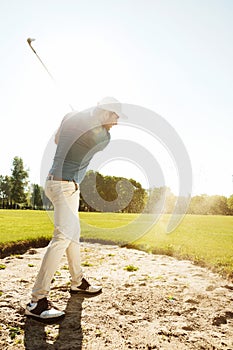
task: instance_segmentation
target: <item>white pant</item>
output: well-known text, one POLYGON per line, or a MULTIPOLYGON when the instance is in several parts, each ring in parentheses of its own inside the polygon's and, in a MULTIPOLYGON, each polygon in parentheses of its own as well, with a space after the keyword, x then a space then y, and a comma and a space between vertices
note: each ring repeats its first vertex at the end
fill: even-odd
POLYGON ((54 205, 54 234, 52 239, 48 246, 45 254, 34 286, 32 292, 32 300, 35 302, 44 297, 48 296, 50 289, 51 281, 58 267, 62 257, 66 251, 72 285, 80 285, 83 275, 81 267, 80 250, 80 245, 79 241, 80 235, 80 226, 78 214, 79 202, 79 189, 76 189, 74 182, 57 181, 53 180, 46 180, 45 193, 54 205))

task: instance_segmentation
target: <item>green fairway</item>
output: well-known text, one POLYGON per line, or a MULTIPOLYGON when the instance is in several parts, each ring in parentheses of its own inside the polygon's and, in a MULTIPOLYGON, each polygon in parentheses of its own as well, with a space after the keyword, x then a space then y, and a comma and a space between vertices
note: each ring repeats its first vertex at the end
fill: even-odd
POLYGON ((233 277, 233 216, 205 216, 187 215, 174 232, 168 235, 164 233, 164 228, 168 221, 168 216, 164 216, 154 228, 143 237, 135 242, 136 246, 144 250, 150 251, 154 253, 159 253, 171 255, 180 258, 185 258, 190 259, 201 265, 212 267, 221 272, 233 277))
MULTIPOLYGON (((169 220, 169 215, 162 216, 156 225, 144 235, 140 237, 138 233, 135 234, 137 228, 141 225, 140 229, 144 228, 146 221, 151 217, 147 215, 142 216, 139 223, 135 220, 141 215, 135 214, 95 213, 82 213, 81 211, 80 215, 82 231, 81 238, 100 241, 113 242, 118 244, 127 243, 131 246, 140 249, 153 253, 166 254, 180 258, 190 259, 198 263, 206 266, 213 267, 220 272, 233 276, 233 216, 207 216, 187 215, 182 222, 172 234, 165 234, 165 228, 169 220)), ((24 241, 34 241, 42 237, 49 239, 52 237, 53 225, 46 211, 12 210, 0 210, 0 246, 2 248, 11 242, 24 241)))
POLYGON ((53 226, 51 221, 45 211, 16 210, 0 210, 0 243, 5 243, 15 241, 30 240, 35 239, 42 236, 47 238, 51 237, 51 234, 53 226))

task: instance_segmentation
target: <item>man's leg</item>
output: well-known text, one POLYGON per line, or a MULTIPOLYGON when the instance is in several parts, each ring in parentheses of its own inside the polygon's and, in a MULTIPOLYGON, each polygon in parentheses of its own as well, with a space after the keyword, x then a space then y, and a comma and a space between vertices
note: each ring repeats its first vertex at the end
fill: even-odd
POLYGON ((46 181, 46 194, 52 202, 54 206, 54 236, 48 247, 44 257, 34 286, 32 292, 32 302, 27 305, 25 314, 44 322, 49 320, 56 319, 63 317, 65 313, 51 306, 51 304, 47 299, 49 292, 52 278, 59 265, 62 257, 65 251, 73 239, 79 237, 79 224, 77 216, 78 207, 79 191, 75 188, 74 183, 70 182, 52 181, 46 181))
MULTIPOLYGON (((71 182, 51 181, 52 180, 46 182, 46 194, 52 202, 54 206, 54 236, 48 247, 42 262, 32 293, 32 300, 35 301, 48 296, 50 288, 51 281, 67 248, 74 239, 77 243, 79 239, 80 230, 78 216, 77 216, 79 201, 79 191, 75 189, 74 184, 71 182)), ((72 256, 80 261, 80 257, 72 256)))
POLYGON ((76 286, 81 284, 83 276, 83 273, 81 267, 80 247, 80 243, 75 241, 71 241, 69 245, 66 250, 67 259, 68 261, 69 269, 71 277, 71 285, 76 285, 76 286))
POLYGON ((48 296, 50 289, 51 281, 57 269, 67 247, 70 243, 70 240, 66 238, 63 234, 59 233, 54 236, 49 245, 44 256, 37 278, 32 291, 32 301, 37 302, 38 300, 48 296))

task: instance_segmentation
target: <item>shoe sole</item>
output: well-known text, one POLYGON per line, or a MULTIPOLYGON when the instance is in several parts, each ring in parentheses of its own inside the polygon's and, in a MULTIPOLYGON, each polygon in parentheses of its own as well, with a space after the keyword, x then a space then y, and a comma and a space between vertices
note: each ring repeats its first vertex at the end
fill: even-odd
POLYGON ((37 321, 41 323, 48 324, 52 324, 61 322, 64 319, 65 315, 65 314, 62 315, 58 317, 50 318, 43 318, 31 315, 28 315, 26 314, 24 315, 28 317, 26 318, 30 318, 37 321))
POLYGON ((89 297, 96 296, 102 293, 102 289, 96 292, 81 291, 77 290, 79 291, 71 290, 70 288, 70 293, 73 294, 77 294, 81 296, 89 297))

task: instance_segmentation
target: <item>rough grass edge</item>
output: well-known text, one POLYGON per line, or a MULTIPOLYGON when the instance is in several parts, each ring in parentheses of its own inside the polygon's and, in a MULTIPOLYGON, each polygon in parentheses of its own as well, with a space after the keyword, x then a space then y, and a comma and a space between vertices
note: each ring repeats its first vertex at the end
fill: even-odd
POLYGON ((156 255, 165 255, 173 257, 179 260, 187 260, 192 261, 195 265, 206 268, 214 272, 219 274, 223 277, 233 282, 233 271, 232 269, 228 270, 227 267, 223 266, 220 267, 215 265, 211 265, 211 264, 201 259, 195 257, 191 255, 179 253, 176 251, 170 246, 166 248, 155 248, 151 249, 151 247, 148 247, 144 245, 140 245, 131 243, 127 244, 123 245, 125 246, 122 246, 128 249, 134 249, 147 252, 148 253, 156 255))
POLYGON ((33 248, 41 248, 47 246, 50 240, 49 238, 43 237, 39 237, 37 238, 28 240, 18 241, 9 242, 0 244, 0 257, 1 259, 6 257, 12 254, 21 254, 25 253, 28 249, 33 248))
MULTIPOLYGON (((49 243, 51 239, 52 238, 44 237, 42 237, 44 236, 33 239, 24 240, 18 241, 14 241, 10 242, 0 243, 0 259, 4 258, 13 254, 24 254, 28 249, 33 248, 41 248, 46 247, 49 243)), ((81 242, 86 242, 103 244, 112 245, 118 245, 117 243, 109 240, 109 241, 101 239, 81 238, 80 239, 81 242)))
MULTIPOLYGON (((117 245, 123 248, 140 250, 149 253, 156 255, 165 255, 173 257, 180 260, 184 260, 183 259, 192 261, 196 265, 207 268, 212 271, 218 273, 225 278, 233 281, 233 270, 227 271, 227 269, 223 266, 220 267, 211 265, 201 259, 197 259, 193 256, 189 255, 180 254, 174 251, 174 249, 170 246, 165 249, 156 248, 152 249, 144 245, 139 245, 130 243, 128 244, 120 244, 120 242, 116 242, 109 240, 86 238, 81 237, 80 240, 82 242, 86 242, 103 244, 112 245, 117 245)), ((48 244, 52 238, 41 237, 37 237, 39 238, 29 240, 9 242, 0 244, 0 258, 6 257, 12 254, 21 254, 25 253, 28 249, 33 248, 42 248, 48 245, 48 244)))

